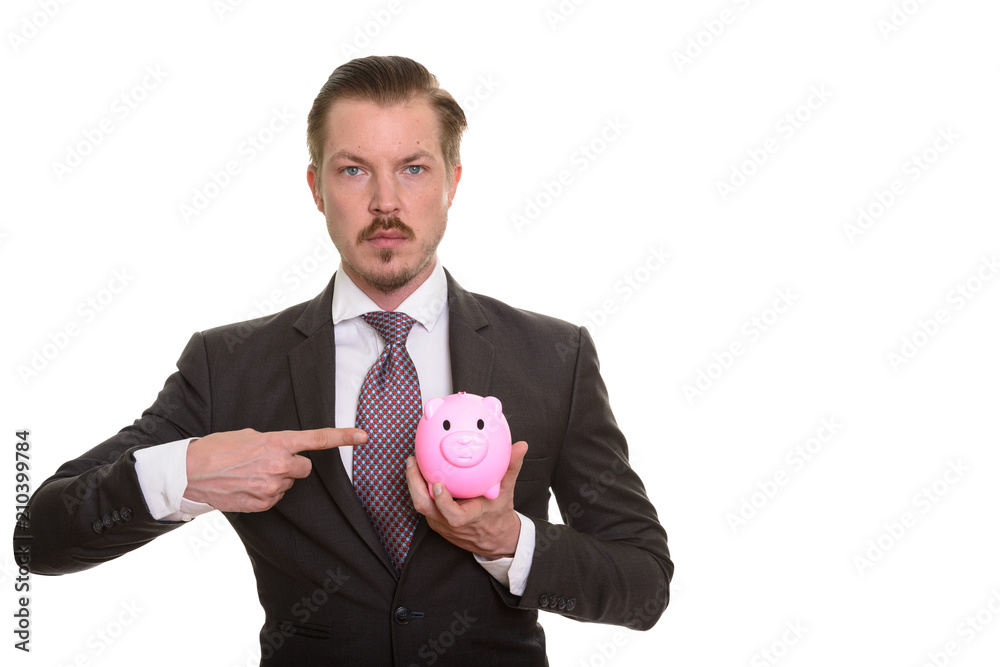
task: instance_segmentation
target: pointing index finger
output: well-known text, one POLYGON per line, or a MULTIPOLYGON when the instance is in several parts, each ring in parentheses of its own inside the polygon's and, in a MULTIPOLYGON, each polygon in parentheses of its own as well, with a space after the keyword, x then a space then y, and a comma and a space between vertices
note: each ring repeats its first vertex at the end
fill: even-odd
POLYGON ((362 430, 354 428, 335 428, 330 427, 317 429, 285 432, 288 437, 284 440, 287 450, 296 453, 305 451, 326 449, 343 446, 352 446, 362 444, 367 441, 367 434, 362 430))

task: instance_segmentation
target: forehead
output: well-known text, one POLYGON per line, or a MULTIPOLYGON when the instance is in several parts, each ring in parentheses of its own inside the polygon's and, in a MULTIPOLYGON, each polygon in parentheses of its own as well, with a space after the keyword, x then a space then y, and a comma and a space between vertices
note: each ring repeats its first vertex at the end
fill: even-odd
POLYGON ((423 151, 429 152, 443 162, 440 140, 440 130, 436 115, 430 103, 424 99, 415 99, 403 104, 385 107, 366 101, 346 99, 335 102, 330 108, 326 121, 326 135, 323 148, 325 157, 343 151, 374 159, 381 157, 391 158, 423 151))

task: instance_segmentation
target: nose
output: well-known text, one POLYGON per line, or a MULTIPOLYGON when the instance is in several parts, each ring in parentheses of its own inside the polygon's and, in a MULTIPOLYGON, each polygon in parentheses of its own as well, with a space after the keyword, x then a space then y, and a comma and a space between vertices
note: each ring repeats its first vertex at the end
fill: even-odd
POLYGON ((477 432, 466 432, 460 431, 448 434, 441 441, 440 450, 445 460, 449 463, 460 468, 467 468, 477 465, 484 459, 489 448, 487 439, 477 432))
POLYGON ((396 180, 392 174, 388 174, 383 172, 372 179, 373 187, 372 198, 370 204, 370 214, 381 216, 386 216, 398 214, 399 210, 399 203, 396 180))

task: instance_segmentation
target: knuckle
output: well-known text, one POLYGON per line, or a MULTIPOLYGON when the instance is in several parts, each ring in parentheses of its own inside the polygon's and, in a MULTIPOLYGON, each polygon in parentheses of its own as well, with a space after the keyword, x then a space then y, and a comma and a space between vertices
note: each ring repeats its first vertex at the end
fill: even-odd
POLYGON ((288 472, 288 463, 280 457, 276 456, 271 456, 264 462, 264 471, 270 475, 281 476, 288 472))
POLYGON ((249 502, 250 507, 248 511, 257 512, 262 512, 270 509, 277 500, 277 499, 255 499, 249 502))
POLYGON ((249 494, 253 499, 266 501, 271 499, 275 494, 281 491, 277 478, 269 477, 257 477, 250 480, 247 485, 247 490, 249 494))
POLYGON ((274 478, 267 481, 264 485, 264 495, 273 498, 283 493, 286 488, 282 479, 274 478))
POLYGON ((413 500, 414 509, 419 513, 423 515, 427 514, 429 509, 427 503, 422 499, 417 498, 413 500))

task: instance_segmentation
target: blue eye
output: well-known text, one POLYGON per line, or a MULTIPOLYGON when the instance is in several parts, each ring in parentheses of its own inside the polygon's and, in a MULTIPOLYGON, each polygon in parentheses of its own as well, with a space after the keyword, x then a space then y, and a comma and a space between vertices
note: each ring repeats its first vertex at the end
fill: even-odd
POLYGON ((412 175, 416 175, 422 172, 425 168, 419 165, 413 165, 406 167, 406 173, 412 175))
POLYGON ((357 176, 360 172, 360 168, 355 166, 350 167, 346 167, 343 171, 349 176, 357 176))

